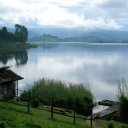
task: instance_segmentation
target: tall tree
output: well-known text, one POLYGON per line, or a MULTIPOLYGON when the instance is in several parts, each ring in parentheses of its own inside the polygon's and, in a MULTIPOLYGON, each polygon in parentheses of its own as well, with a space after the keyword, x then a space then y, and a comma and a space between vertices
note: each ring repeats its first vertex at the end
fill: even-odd
POLYGON ((8 32, 6 27, 2 27, 2 38, 7 40, 7 34, 8 32))
POLYGON ((15 25, 16 30, 15 31, 15 35, 18 41, 25 43, 27 40, 28 36, 28 32, 26 27, 24 26, 22 26, 18 24, 15 25))
POLYGON ((7 34, 8 31, 6 27, 2 27, 2 32, 7 34))

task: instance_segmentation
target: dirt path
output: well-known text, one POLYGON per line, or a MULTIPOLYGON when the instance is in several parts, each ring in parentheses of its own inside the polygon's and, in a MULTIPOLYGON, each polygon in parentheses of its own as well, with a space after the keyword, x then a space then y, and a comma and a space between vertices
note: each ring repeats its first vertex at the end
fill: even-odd
MULTIPOLYGON (((96 120, 93 120, 92 123, 93 128, 105 128, 99 124, 96 120)), ((90 126, 90 120, 86 120, 86 124, 87 122, 90 126)))

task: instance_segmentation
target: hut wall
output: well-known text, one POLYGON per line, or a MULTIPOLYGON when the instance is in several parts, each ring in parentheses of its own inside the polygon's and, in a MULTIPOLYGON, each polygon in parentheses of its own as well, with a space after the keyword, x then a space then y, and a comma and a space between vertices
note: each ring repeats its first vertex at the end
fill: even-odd
POLYGON ((7 82, 9 83, 5 83, 1 85, 0 86, 0 100, 4 100, 13 99, 11 98, 15 97, 15 89, 16 85, 15 82, 7 82))
POLYGON ((0 100, 4 99, 3 98, 3 86, 0 85, 0 100))

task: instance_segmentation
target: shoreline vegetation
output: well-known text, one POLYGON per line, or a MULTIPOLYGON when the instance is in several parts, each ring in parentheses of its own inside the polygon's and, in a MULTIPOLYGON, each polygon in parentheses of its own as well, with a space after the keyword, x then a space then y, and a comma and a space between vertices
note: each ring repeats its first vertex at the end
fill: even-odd
MULTIPOLYGON (((92 103, 92 99, 93 97, 91 91, 85 86, 81 84, 77 84, 71 83, 67 84, 63 82, 51 79, 47 79, 43 78, 38 80, 33 83, 29 90, 24 91, 21 95, 21 97, 26 97, 28 94, 28 92, 31 92, 32 98, 31 96, 31 100, 36 99, 35 103, 40 102, 40 106, 38 107, 31 107, 30 112, 31 113, 26 113, 26 107, 23 105, 28 102, 22 101, 8 101, 4 102, 0 101, 0 112, 1 110, 0 119, 0 127, 5 128, 9 128, 7 127, 14 128, 12 127, 19 128, 23 128, 21 127, 30 128, 41 128, 45 127, 50 128, 66 128, 64 127, 71 128, 82 128, 86 127, 87 128, 91 128, 91 127, 85 120, 81 119, 80 118, 76 120, 76 124, 73 124, 73 122, 72 118, 66 116, 60 115, 54 113, 54 119, 50 118, 51 114, 51 112, 46 110, 43 106, 47 104, 48 106, 51 100, 45 95, 49 95, 51 97, 55 96, 56 97, 62 98, 70 100, 77 102, 85 103, 86 106, 92 103), (90 98, 91 102, 88 102, 90 98)), ((93 120, 98 123, 98 125, 93 124, 93 127, 98 126, 106 128, 128 128, 128 124, 124 122, 125 123, 121 122, 112 120, 107 120, 95 119, 97 120, 93 120)), ((76 114, 81 117, 81 114, 79 111, 83 112, 89 110, 82 107, 83 106, 77 106, 79 107, 75 109, 78 109, 76 114)), ((86 118, 88 116, 84 113, 82 113, 83 116, 83 114, 86 118)), ((73 114, 73 113, 72 109, 70 112, 72 112, 69 114, 73 114)), ((58 107, 60 106, 55 106, 58 107)))
POLYGON ((38 47, 38 45, 29 43, 25 43, 15 42, 4 41, 0 41, 0 54, 1 54, 5 53, 3 54, 8 53, 19 52, 20 51, 32 48, 34 48, 38 47))
MULTIPOLYGON (((32 102, 37 105, 46 105, 50 106, 51 104, 51 99, 55 97, 55 98, 70 101, 75 103, 76 108, 75 108, 77 113, 84 116, 89 116, 91 112, 91 108, 95 106, 94 99, 93 95, 89 88, 85 87, 87 86, 79 83, 68 83, 68 84, 64 82, 52 79, 49 79, 43 78, 36 81, 31 85, 29 86, 30 88, 22 93, 21 96, 21 98, 25 98, 30 92, 31 94, 32 102)), ((127 113, 128 105, 128 92, 125 90, 128 90, 128 87, 124 79, 123 79, 119 82, 118 95, 118 101, 119 101, 118 105, 119 109, 117 115, 116 113, 115 118, 112 118, 113 120, 128 124, 128 111, 127 113)), ((66 102, 66 109, 72 110, 73 107, 72 104, 67 104, 66 102)), ((56 107, 61 108, 61 105, 58 104, 58 101, 56 107)))
MULTIPOLYGON (((76 111, 78 114, 85 115, 89 115, 93 104, 93 96, 91 92, 86 86, 87 85, 73 83, 69 83, 67 84, 64 82, 52 79, 47 79, 43 78, 36 81, 31 85, 28 87, 30 87, 28 91, 27 90, 25 91, 21 94, 21 98, 23 98, 23 99, 27 96, 30 91, 31 93, 31 97, 33 101, 37 100, 39 104, 48 105, 48 107, 51 103, 51 98, 55 98, 64 100, 76 103, 76 111)), ((66 104, 67 109, 72 109, 74 104, 72 103, 68 103, 70 104, 66 104)), ((61 107, 58 103, 56 107, 61 107)))

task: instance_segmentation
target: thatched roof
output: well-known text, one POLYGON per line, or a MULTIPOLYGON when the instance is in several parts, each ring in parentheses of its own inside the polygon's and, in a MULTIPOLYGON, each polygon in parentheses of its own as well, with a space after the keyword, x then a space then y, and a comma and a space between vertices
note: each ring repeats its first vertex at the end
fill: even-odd
POLYGON ((23 79, 24 78, 20 76, 15 73, 11 70, 8 68, 11 68, 7 66, 5 67, 1 67, 0 70, 0 85, 2 83, 11 82, 23 79))

